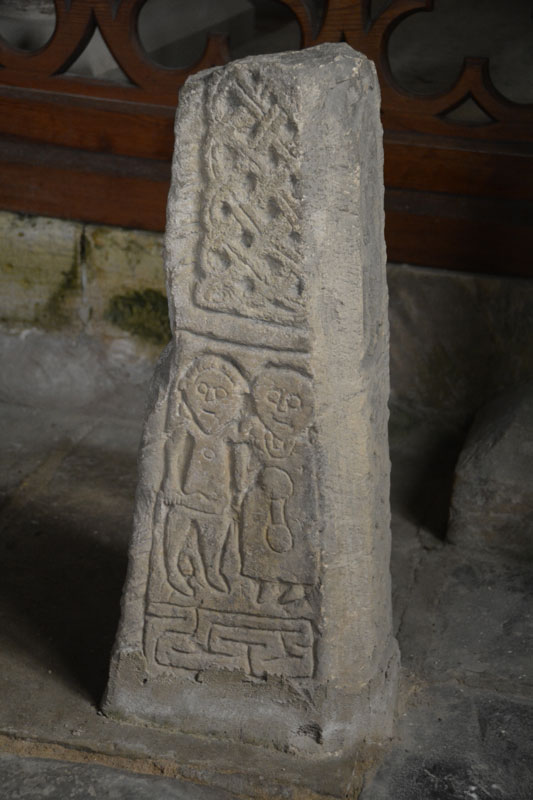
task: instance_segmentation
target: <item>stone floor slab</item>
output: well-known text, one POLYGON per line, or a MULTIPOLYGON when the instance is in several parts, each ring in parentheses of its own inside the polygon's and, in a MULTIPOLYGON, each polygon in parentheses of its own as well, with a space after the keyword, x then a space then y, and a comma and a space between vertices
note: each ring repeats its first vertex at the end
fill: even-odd
POLYGON ((22 758, 14 755, 0 754, 0 772, 1 796, 13 800, 88 800, 92 798, 105 798, 109 800, 189 800, 235 800, 236 796, 219 789, 210 789, 174 779, 133 774, 97 765, 71 763, 38 758, 22 758))
POLYGON ((457 686, 423 687, 411 697, 409 706, 399 719, 396 740, 362 794, 360 800, 466 800, 530 800, 533 784, 533 767, 529 756, 533 732, 533 705, 485 692, 471 692, 457 686))

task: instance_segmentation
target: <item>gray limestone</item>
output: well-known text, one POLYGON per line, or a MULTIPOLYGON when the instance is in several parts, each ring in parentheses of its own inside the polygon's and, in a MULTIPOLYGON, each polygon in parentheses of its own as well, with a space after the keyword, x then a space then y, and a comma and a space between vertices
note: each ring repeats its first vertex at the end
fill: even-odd
POLYGON ((443 422, 456 425, 460 430, 466 425, 480 406, 502 391, 533 379, 533 281, 505 277, 409 266, 405 264, 389 264, 387 274, 390 299, 389 310, 391 346, 390 357, 392 401, 411 415, 428 417, 438 429, 443 422))
POLYGON ((113 655, 104 711, 115 718, 263 746, 312 758, 350 755, 390 734, 398 663, 397 647, 391 632, 389 557, 389 461, 387 444, 388 342, 379 89, 372 63, 342 43, 281 55, 250 58, 191 77, 181 93, 167 222, 165 259, 173 340, 161 358, 153 380, 141 449, 134 529, 120 627, 113 655))
POLYGON ((448 531, 449 540, 459 545, 479 547, 509 553, 522 558, 533 557, 533 382, 504 393, 483 408, 476 416, 456 468, 448 531))
POLYGON ((237 795, 218 788, 201 787, 175 778, 156 777, 125 772, 96 764, 84 763, 74 764, 62 761, 42 758, 22 758, 9 754, 0 754, 0 779, 2 786, 2 797, 11 800, 82 800, 101 797, 110 800, 193 800, 238 800, 237 795))

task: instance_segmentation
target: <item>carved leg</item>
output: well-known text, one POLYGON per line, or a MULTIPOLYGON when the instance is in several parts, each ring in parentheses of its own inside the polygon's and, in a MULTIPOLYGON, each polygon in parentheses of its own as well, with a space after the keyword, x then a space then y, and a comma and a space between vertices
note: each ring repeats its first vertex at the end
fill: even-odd
POLYGON ((191 526, 191 520, 190 515, 179 506, 170 508, 167 515, 165 531, 164 548, 164 553, 168 579, 173 588, 185 595, 192 596, 194 593, 178 566, 179 557, 184 545, 186 538, 191 526))
POLYGON ((198 528, 199 548, 202 556, 206 578, 211 587, 217 590, 225 593, 229 592, 229 586, 220 571, 222 553, 230 522, 228 518, 214 517, 213 521, 197 521, 198 528))

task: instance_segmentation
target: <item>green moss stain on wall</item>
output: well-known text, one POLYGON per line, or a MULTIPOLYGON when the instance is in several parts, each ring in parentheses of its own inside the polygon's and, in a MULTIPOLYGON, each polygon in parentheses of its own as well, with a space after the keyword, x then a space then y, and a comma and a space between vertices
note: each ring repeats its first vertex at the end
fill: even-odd
POLYGON ((71 269, 62 273, 62 278, 60 283, 49 297, 46 303, 37 315, 36 322, 49 330, 57 330, 71 324, 75 316, 75 311, 81 295, 81 286, 79 276, 78 254, 75 252, 71 269))
POLYGON ((167 300, 164 294, 160 291, 152 289, 146 289, 142 291, 131 291, 125 294, 115 295, 110 299, 106 313, 106 319, 121 329, 154 344, 166 344, 171 337, 167 300))
POLYGON ((77 311, 81 289, 79 244, 82 226, 78 223, 4 212, 0 212, 0 321, 17 325, 39 325, 49 329, 57 329, 66 325, 79 326, 77 311))
POLYGON ((50 332, 83 333, 107 342, 130 337, 134 352, 150 358, 171 338, 166 297, 162 254, 163 238, 160 234, 100 226, 85 225, 74 222, 0 212, 0 323, 15 329, 34 326, 50 332))

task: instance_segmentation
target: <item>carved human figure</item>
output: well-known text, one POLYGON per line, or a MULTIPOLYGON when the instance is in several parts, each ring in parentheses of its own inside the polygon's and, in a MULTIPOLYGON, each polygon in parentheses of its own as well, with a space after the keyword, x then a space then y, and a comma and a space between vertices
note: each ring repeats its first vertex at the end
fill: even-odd
POLYGON ((255 381, 252 390, 256 416, 243 427, 252 451, 251 472, 254 476, 243 503, 242 526, 243 574, 261 581, 258 602, 277 600, 282 603, 304 598, 304 584, 313 584, 316 579, 316 550, 312 544, 316 529, 316 506, 313 451, 309 441, 309 427, 313 414, 313 396, 309 379, 295 370, 283 367, 268 366, 255 381))
POLYGON ((220 571, 221 557, 225 539, 234 514, 242 499, 242 486, 237 431, 245 384, 237 369, 228 361, 218 356, 204 355, 195 360, 178 384, 182 399, 178 406, 165 449, 166 470, 162 488, 164 502, 169 508, 166 518, 164 544, 165 562, 169 581, 176 590, 186 595, 193 595, 193 591, 180 566, 180 555, 192 526, 196 529, 199 550, 208 584, 215 590, 227 593, 229 586, 220 571))

